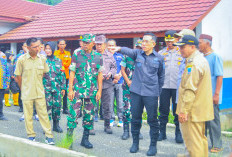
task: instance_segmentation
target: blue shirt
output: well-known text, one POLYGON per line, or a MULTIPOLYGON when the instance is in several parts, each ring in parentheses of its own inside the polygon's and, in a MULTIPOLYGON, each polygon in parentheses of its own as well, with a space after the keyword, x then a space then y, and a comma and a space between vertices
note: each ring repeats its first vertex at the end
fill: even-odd
POLYGON ((132 79, 132 83, 130 87, 130 91, 142 96, 160 96, 164 82, 165 69, 164 68, 164 60, 162 56, 155 51, 149 55, 147 56, 143 50, 137 49, 130 49, 122 46, 120 54, 121 53, 127 55, 135 61, 135 68, 134 73, 132 79))
MULTIPOLYGON (((121 65, 120 64, 123 58, 123 55, 119 53, 115 52, 113 55, 116 62, 117 68, 117 75, 121 70, 121 65)), ((118 82, 118 84, 122 84, 124 80, 122 76, 118 82)))
POLYGON ((179 95, 178 95, 180 83, 181 83, 182 76, 184 72, 186 64, 185 63, 185 59, 184 57, 179 67, 179 69, 177 81, 177 85, 176 98, 176 103, 178 103, 178 99, 179 95))
MULTIPOLYGON (((206 61, 208 61, 211 73, 212 87, 213 97, 216 89, 217 77, 219 76, 223 76, 223 62, 221 57, 219 57, 216 53, 212 53, 204 57, 208 60, 206 61)), ((221 88, 219 96, 219 104, 223 103, 222 102, 222 88, 221 88)))

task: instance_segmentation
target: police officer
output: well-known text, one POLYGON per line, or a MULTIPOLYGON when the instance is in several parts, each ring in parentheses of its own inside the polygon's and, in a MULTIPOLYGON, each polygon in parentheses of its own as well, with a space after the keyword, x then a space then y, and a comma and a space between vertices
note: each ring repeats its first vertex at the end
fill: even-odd
POLYGON ((83 124, 84 130, 81 145, 87 148, 93 148, 93 145, 89 141, 89 130, 93 129, 94 106, 96 106, 96 102, 101 98, 102 86, 102 69, 103 71, 102 62, 102 54, 98 53, 93 50, 94 42, 94 35, 90 34, 84 35, 82 40, 84 45, 82 49, 73 54, 71 63, 70 67, 71 73, 70 71, 69 88, 69 98, 71 102, 69 115, 67 118, 68 122, 67 124, 68 128, 67 131, 67 135, 68 139, 72 139, 73 131, 76 126, 77 126, 79 113, 80 113, 80 108, 83 103, 83 107, 84 105, 83 124))
POLYGON ((170 99, 172 99, 173 109, 172 108, 174 117, 175 115, 174 122, 176 126, 175 135, 175 139, 177 143, 183 143, 183 141, 179 126, 178 117, 175 112, 176 112, 176 96, 177 82, 179 70, 179 66, 180 66, 183 59, 180 52, 179 47, 173 45, 175 42, 174 33, 175 35, 176 31, 172 30, 165 32, 165 40, 167 47, 166 47, 160 51, 158 53, 164 57, 165 65, 165 77, 164 84, 161 95, 160 96, 160 103, 159 110, 160 114, 159 118, 160 124, 160 132, 159 136, 158 141, 161 141, 166 139, 166 126, 168 122, 168 118, 170 109, 170 99))
POLYGON ((180 41, 175 44, 176 46, 180 46, 180 50, 181 54, 186 60, 186 66, 184 71, 179 89, 179 96, 178 100, 176 113, 181 124, 181 128, 184 141, 190 156, 193 157, 208 157, 208 144, 207 139, 205 135, 205 122, 214 119, 212 92, 211 77, 209 65, 207 61, 200 53, 197 49, 198 44, 198 40, 193 36, 189 35, 185 35, 180 41))
POLYGON ((150 136, 151 140, 149 149, 146 155, 151 156, 156 155, 157 151, 156 144, 157 146, 157 141, 159 130, 159 126, 157 118, 158 98, 160 95, 164 81, 164 62, 163 57, 156 52, 153 48, 155 47, 156 43, 156 36, 152 33, 145 33, 143 37, 142 46, 142 50, 136 49, 131 49, 123 47, 116 47, 116 51, 120 51, 123 54, 127 55, 135 61, 135 69, 130 88, 131 94, 131 111, 132 115, 131 126, 131 131, 133 139, 133 143, 131 148, 129 152, 134 153, 138 152, 139 148, 139 136, 141 125, 142 115, 144 106, 146 107, 147 115, 147 120, 150 127, 150 136))
POLYGON ((61 60, 55 57, 54 54, 55 48, 55 44, 51 42, 48 42, 45 46, 45 51, 47 58, 47 63, 49 67, 49 72, 44 74, 43 82, 45 89, 45 95, 47 106, 48 113, 50 121, 52 117, 53 120, 53 131, 60 133, 64 131, 60 128, 59 124, 60 116, 61 105, 62 107, 61 100, 61 95, 64 96, 66 87, 66 84, 65 73, 61 71, 62 65, 62 64, 61 60))

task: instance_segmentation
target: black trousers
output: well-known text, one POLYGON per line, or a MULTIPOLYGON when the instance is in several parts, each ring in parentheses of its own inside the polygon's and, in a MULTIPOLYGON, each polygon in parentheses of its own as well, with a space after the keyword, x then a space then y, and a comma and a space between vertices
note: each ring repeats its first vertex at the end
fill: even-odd
POLYGON ((142 115, 144 107, 145 106, 147 113, 147 121, 150 127, 150 136, 153 140, 157 141, 158 136, 159 132, 159 125, 157 117, 158 99, 158 97, 154 96, 142 96, 135 93, 131 92, 131 112, 132 116, 131 125, 131 132, 133 136, 138 136, 140 132, 141 127, 142 115))
POLYGON ((170 100, 172 97, 173 110, 173 114, 175 118, 174 117, 174 122, 176 126, 176 133, 179 133, 180 130, 179 127, 178 115, 176 113, 176 106, 177 108, 176 99, 176 89, 167 89, 163 88, 161 93, 160 100, 159 112, 160 112, 159 120, 160 124, 160 131, 165 131, 166 133, 166 125, 168 122, 168 118, 170 110, 170 100))
POLYGON ((19 90, 19 95, 18 99, 19 105, 20 108, 24 108, 23 107, 21 96, 21 90, 19 90))
POLYGON ((67 106, 67 89, 69 80, 67 78, 66 80, 66 87, 65 94, 63 98, 63 111, 68 109, 67 106))
POLYGON ((4 116, 3 115, 3 102, 5 91, 5 89, 0 89, 0 117, 4 116))

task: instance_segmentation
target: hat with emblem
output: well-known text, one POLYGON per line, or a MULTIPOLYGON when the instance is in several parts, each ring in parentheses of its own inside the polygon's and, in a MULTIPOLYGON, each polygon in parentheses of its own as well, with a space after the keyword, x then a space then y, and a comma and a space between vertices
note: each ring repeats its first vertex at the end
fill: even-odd
POLYGON ((95 38, 95 43, 101 44, 106 42, 106 38, 105 35, 97 35, 95 38))
POLYGON ((182 37, 185 35, 191 35, 195 37, 195 32, 192 30, 188 29, 184 29, 182 30, 178 33, 175 33, 174 36, 175 38, 182 37))
POLYGON ((190 45, 196 45, 196 47, 199 43, 196 37, 195 37, 191 35, 184 35, 183 38, 180 39, 179 42, 178 42, 172 45, 177 46, 182 46, 187 44, 190 45))
POLYGON ((176 32, 177 31, 171 30, 167 31, 165 33, 165 41, 174 41, 175 40, 174 35, 176 32))
POLYGON ((84 42, 91 42, 95 41, 95 35, 91 34, 87 34, 83 35, 81 40, 84 42))

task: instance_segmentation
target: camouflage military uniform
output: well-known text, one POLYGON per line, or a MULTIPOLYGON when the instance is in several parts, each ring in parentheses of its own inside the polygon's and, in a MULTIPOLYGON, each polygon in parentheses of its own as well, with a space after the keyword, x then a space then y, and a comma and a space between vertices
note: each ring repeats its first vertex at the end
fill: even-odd
POLYGON ((75 128, 78 123, 78 117, 80 113, 80 109, 82 104, 84 106, 83 119, 83 127, 90 130, 94 127, 93 126, 94 106, 96 106, 96 99, 95 97, 97 92, 97 88, 98 72, 102 72, 102 58, 101 54, 94 51, 93 51, 89 54, 88 54, 83 50, 79 50, 81 51, 77 51, 73 54, 71 64, 69 69, 75 72, 75 75, 73 83, 74 98, 71 102, 71 106, 70 104, 69 109, 70 112, 68 117, 67 118, 68 122, 67 123, 68 128, 75 128))
POLYGON ((61 60, 55 57, 51 58, 48 57, 47 59, 47 63, 49 67, 49 72, 44 74, 43 82, 45 89, 45 96, 47 104, 47 108, 50 121, 51 119, 60 120, 60 112, 62 104, 61 103, 61 90, 65 90, 66 88, 66 82, 65 73, 61 71, 62 65, 62 64, 61 60))
MULTIPOLYGON (((125 80, 122 87, 123 87, 123 107, 124 105, 123 119, 124 123, 129 123, 131 119, 130 118, 131 113, 130 110, 131 105, 130 107, 131 100, 130 97, 130 91, 128 86, 125 80)), ((129 57, 125 56, 121 63, 121 66, 125 67, 125 71, 127 75, 129 80, 132 80, 132 76, 134 71, 135 66, 134 65, 134 60, 129 57)))

